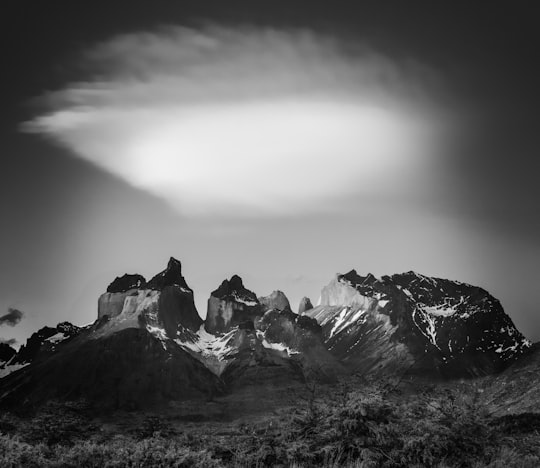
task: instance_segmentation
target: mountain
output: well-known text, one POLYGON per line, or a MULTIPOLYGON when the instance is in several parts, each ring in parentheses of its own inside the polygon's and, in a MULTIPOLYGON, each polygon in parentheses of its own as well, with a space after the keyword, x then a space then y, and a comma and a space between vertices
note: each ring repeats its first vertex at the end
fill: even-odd
POLYGON ((0 343, 0 378, 3 377, 11 372, 11 369, 6 369, 8 364, 16 354, 16 350, 6 343, 0 343))
POLYGON ((289 301, 283 292, 278 290, 274 290, 270 295, 263 297, 259 297, 258 299, 261 305, 265 311, 273 309, 282 310, 291 310, 289 301))
POLYGON ((245 287, 241 278, 236 275, 222 282, 209 298, 206 322, 202 320, 195 307, 193 293, 182 274, 181 262, 171 257, 166 268, 147 282, 140 274, 126 274, 115 279, 98 299, 97 321, 81 329, 65 322, 54 328, 46 327, 35 333, 11 360, 17 371, 0 381, 0 405, 32 404, 37 405, 51 399, 84 400, 99 408, 142 408, 169 402, 211 398, 235 391, 246 393, 257 406, 260 395, 272 388, 301 384, 308 378, 324 381, 335 381, 345 370, 328 351, 322 342, 322 330, 315 320, 292 313, 287 298, 282 292, 276 291, 259 302, 256 295, 245 287))
POLYGON ((108 327, 124 327, 129 323, 141 320, 149 331, 163 328, 164 333, 170 338, 175 339, 178 333, 186 333, 197 330, 203 322, 198 313, 194 303, 193 292, 189 287, 182 275, 181 264, 178 260, 170 258, 166 269, 156 275, 147 283, 141 275, 125 275, 121 278, 116 278, 98 300, 98 319, 106 317, 111 321, 108 327))
POLYGON ((55 352, 60 343, 64 342, 74 337, 81 331, 80 327, 74 325, 69 322, 63 322, 54 327, 44 327, 34 333, 27 339, 26 344, 22 345, 18 351, 13 350, 8 352, 12 356, 8 359, 4 360, 0 358, 0 368, 0 377, 3 377, 30 364, 38 357, 44 357, 50 355, 55 352))
POLYGON ((315 319, 322 326, 325 343, 334 356, 355 371, 370 372, 407 371, 411 373, 428 373, 445 377, 484 375, 500 371, 526 352, 531 345, 515 327, 498 300, 481 288, 455 281, 429 277, 412 272, 377 278, 370 274, 362 276, 353 270, 346 274, 339 274, 322 290, 320 305, 304 313, 315 319))
POLYGON ((8 361, 16 354, 16 350, 6 343, 0 343, 0 363, 4 363, 8 361))
MULTIPOLYGON (((235 274, 230 280, 224 280, 218 289, 212 292, 208 302, 207 317, 205 323, 196 333, 175 341, 186 350, 190 352, 225 381, 229 388, 237 388, 245 385, 260 384, 260 376, 264 373, 273 374, 272 381, 286 383, 287 379, 302 380, 307 373, 319 379, 330 380, 335 379, 341 366, 326 349, 322 340, 322 330, 315 320, 300 316, 291 312, 289 302, 284 293, 276 290, 268 296, 257 299, 255 294, 244 286, 242 279, 235 274), (256 380, 248 376, 255 373, 259 376, 256 380)), ((267 379, 263 379, 263 384, 268 385, 267 379)))
POLYGON ((262 314, 262 308, 255 294, 244 287, 242 280, 239 276, 233 275, 230 280, 224 280, 218 288, 212 292, 208 301, 208 307, 205 325, 206 331, 210 333, 221 333, 226 332, 235 326, 247 321, 253 321, 254 318, 262 314))
MULTIPOLYGON (((292 312, 289 301, 281 290, 259 297, 245 286, 238 274, 224 280, 209 296, 206 320, 201 318, 195 306, 193 293, 182 273, 182 264, 171 257, 166 268, 147 281, 140 274, 125 274, 114 279, 98 299, 97 320, 92 324, 81 328, 64 321, 55 327, 45 327, 33 334, 18 352, 5 348, 6 358, 0 370, 0 404, 4 407, 23 405, 37 406, 49 400, 83 400, 100 409, 136 409, 221 398, 222 409, 234 402, 233 413, 249 408, 258 410, 273 399, 288 398, 295 391, 303 392, 309 383, 342 383, 351 372, 362 376, 407 375, 411 377, 447 378, 497 375, 492 380, 494 388, 510 388, 514 370, 525 362, 525 371, 520 370, 523 391, 534 392, 538 385, 522 376, 538 367, 538 353, 515 327, 498 301, 483 289, 460 282, 428 277, 412 272, 377 278, 373 275, 361 276, 355 270, 337 276, 322 289, 320 304, 314 307, 307 297, 301 301, 298 314, 292 312)), ((505 398, 508 393, 491 391, 493 401, 505 398)))
MULTIPOLYGON (((140 408, 172 401, 202 398, 223 392, 222 381, 199 361, 176 344, 174 340, 194 333, 202 323, 194 305, 193 292, 187 285, 182 275, 180 262, 172 257, 165 270, 159 273, 147 283, 138 275, 130 275, 115 279, 98 300, 98 317, 95 323, 80 330, 78 334, 45 353, 37 352, 30 364, 0 381, 0 401, 3 405, 38 404, 50 399, 83 399, 100 408, 140 408)), ((39 338, 31 342, 51 340, 55 336, 50 328, 38 332, 39 338)))
POLYGON ((298 312, 299 314, 303 314, 307 311, 314 308, 313 307, 312 303, 309 297, 303 297, 300 302, 299 305, 298 312))

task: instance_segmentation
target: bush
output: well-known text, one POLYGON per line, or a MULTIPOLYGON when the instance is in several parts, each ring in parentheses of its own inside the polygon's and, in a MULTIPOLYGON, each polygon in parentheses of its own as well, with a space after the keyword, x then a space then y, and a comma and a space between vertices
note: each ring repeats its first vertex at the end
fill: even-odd
MULTIPOLYGON (((462 389, 447 391, 433 389, 407 397, 380 390, 382 386, 365 386, 361 389, 309 398, 294 411, 284 411, 271 419, 232 424, 228 429, 218 431, 210 424, 191 425, 185 432, 176 431, 168 419, 158 416, 148 416, 133 424, 135 428, 122 435, 95 430, 89 421, 76 412, 56 408, 57 414, 43 413, 21 426, 20 437, 11 434, 0 436, 0 466, 4 467, 170 467, 242 467, 289 466, 298 468, 321 467, 438 467, 511 468, 540 466, 540 436, 538 432, 540 414, 530 413, 493 418, 486 414, 478 403, 475 392, 462 389), (50 439, 55 431, 57 439, 50 439)), ((17 428, 16 422, 3 418, 7 424, 17 428)))

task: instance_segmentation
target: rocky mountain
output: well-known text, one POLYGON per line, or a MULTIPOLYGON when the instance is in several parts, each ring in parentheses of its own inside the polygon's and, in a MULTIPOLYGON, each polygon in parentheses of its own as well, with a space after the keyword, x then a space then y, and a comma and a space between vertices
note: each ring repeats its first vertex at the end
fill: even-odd
POLYGON ((4 377, 13 372, 32 363, 37 357, 45 357, 55 352, 61 343, 68 341, 77 335, 82 329, 68 322, 63 322, 54 327, 44 327, 31 335, 26 342, 17 352, 13 348, 8 353, 12 356, 8 359, 4 360, 0 358, 0 373, 0 377, 4 377))
POLYGON ((148 281, 140 274, 125 274, 112 281, 98 300, 97 319, 92 325, 80 328, 65 322, 54 328, 46 327, 33 334, 16 354, 11 354, 0 370, 0 384, 0 405, 40 404, 51 399, 84 400, 99 408, 137 408, 236 395, 245 405, 260 406, 262 397, 290 391, 291 385, 300 388, 308 381, 334 383, 347 378, 348 373, 451 377, 466 377, 492 374, 508 368, 521 357, 530 359, 530 344, 514 326, 499 302, 483 289, 460 282, 428 277, 412 272, 378 278, 370 274, 362 276, 353 271, 336 277, 322 289, 320 304, 314 307, 308 297, 301 300, 298 314, 291 311, 289 300, 280 290, 258 299, 237 274, 226 280, 209 295, 206 319, 201 318, 195 306, 193 292, 183 276, 181 262, 171 257, 166 268, 148 281))
POLYGON ((133 321, 141 321, 150 332, 154 329, 163 329, 165 334, 170 338, 175 339, 178 333, 187 333, 198 330, 202 322, 194 303, 193 292, 189 287, 182 275, 181 264, 178 260, 170 258, 166 269, 156 275, 147 283, 141 275, 125 275, 120 278, 116 278, 98 300, 98 319, 106 318, 110 322, 107 328, 133 326, 133 321))
POLYGON ((313 309, 313 306, 311 300, 307 297, 303 297, 300 302, 299 305, 298 314, 302 314, 311 309, 313 309))
POLYGON ((483 289, 455 281, 428 277, 412 272, 377 278, 370 274, 362 277, 353 270, 346 274, 336 276, 322 291, 320 305, 306 312, 307 316, 315 318, 322 327, 325 342, 331 353, 353 370, 364 372, 391 371, 408 371, 414 373, 432 373, 445 377, 483 375, 500 371, 528 350, 531 345, 515 327, 499 302, 483 289))
POLYGON ((118 276, 99 298, 97 320, 91 326, 80 328, 61 323, 56 329, 46 327, 35 334, 12 360, 18 359, 19 371, 0 381, 0 404, 30 403, 35 405, 52 398, 85 399, 102 408, 137 408, 169 401, 211 397, 239 389, 285 385, 302 381, 307 377, 333 382, 344 369, 327 350, 322 341, 322 330, 315 320, 292 313, 286 295, 277 291, 259 301, 254 293, 246 288, 238 275, 224 281, 209 297, 206 322, 201 319, 194 304, 193 293, 183 276, 180 262, 171 257, 166 268, 147 282, 140 274, 118 276))
POLYGON ((0 378, 6 375, 10 372, 5 370, 6 366, 16 354, 18 352, 7 343, 0 343, 0 378))
POLYGON ((341 367, 326 349, 322 341, 322 330, 315 320, 300 316, 291 312, 289 301, 283 292, 275 291, 268 296, 257 299, 255 294, 244 286, 242 279, 235 274, 230 280, 226 280, 209 296, 206 323, 194 334, 175 340, 179 345, 196 357, 217 375, 224 379, 230 388, 259 383, 259 379, 252 379, 247 376, 254 373, 260 375, 262 371, 275 374, 272 378, 285 382, 284 377, 295 380, 302 379, 308 373, 324 380, 335 379, 341 367), (318 372, 314 373, 316 367, 318 372))
POLYGON ((6 343, 0 343, 0 362, 4 363, 8 361, 16 354, 16 350, 6 343))
MULTIPOLYGON (((169 401, 202 398, 223 392, 222 381, 199 361, 176 344, 174 340, 194 333, 202 323, 194 305, 193 292, 187 285, 182 275, 180 262, 171 257, 166 269, 146 283, 140 275, 126 275, 113 281, 98 300, 98 317, 95 323, 83 329, 73 338, 64 342, 52 353, 38 353, 29 365, 0 381, 0 399, 3 404, 29 403, 35 405, 52 398, 89 400, 96 406, 107 408, 138 408, 169 401)), ((46 330, 39 336, 49 340, 54 337, 52 330, 46 330)))
POLYGON ((205 325, 206 331, 210 333, 224 333, 246 321, 252 321, 258 316, 262 315, 262 309, 258 299, 254 293, 244 287, 242 280, 239 276, 235 275, 229 280, 224 280, 218 288, 212 292, 208 301, 207 315, 205 325))
POLYGON ((273 309, 281 310, 282 311, 291 309, 290 304, 287 298, 283 292, 278 290, 274 290, 270 295, 263 297, 259 297, 258 299, 262 307, 266 311, 273 309))

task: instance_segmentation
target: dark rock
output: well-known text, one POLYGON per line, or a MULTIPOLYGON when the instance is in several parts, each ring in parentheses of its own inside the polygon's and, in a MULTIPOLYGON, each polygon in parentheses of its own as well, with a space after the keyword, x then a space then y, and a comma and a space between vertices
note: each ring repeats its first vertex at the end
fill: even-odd
POLYGON ((162 290, 164 288, 168 286, 176 286, 190 290, 182 274, 181 266, 181 262, 174 258, 170 257, 167 268, 153 277, 146 285, 146 289, 162 290))
POLYGON ((311 309, 313 309, 313 306, 309 298, 307 297, 303 297, 300 302, 299 305, 298 313, 301 314, 302 314, 311 309))
POLYGON ((205 327, 209 333, 224 333, 243 322, 252 321, 262 314, 261 306, 255 294, 251 291, 244 287, 242 280, 239 276, 235 275, 229 280, 224 280, 216 290, 212 292, 208 302, 208 306, 205 327))
POLYGON ((215 297, 219 299, 232 299, 234 300, 238 299, 248 301, 258 302, 256 295, 245 287, 241 278, 237 275, 233 275, 230 280, 224 280, 218 288, 211 293, 211 296, 215 297))
POLYGON ((463 283, 437 278, 431 278, 412 272, 379 278, 370 274, 361 277, 354 269, 346 274, 337 276, 321 293, 321 305, 308 311, 307 315, 316 319, 323 327, 323 333, 327 346, 335 356, 356 370, 366 372, 410 369, 410 372, 431 373, 445 377, 482 375, 499 371, 525 352, 529 345, 504 312, 499 302, 483 289, 463 283))
POLYGON ((254 331, 255 329, 253 321, 247 321, 243 322, 240 322, 238 326, 240 330, 245 330, 254 331))
POLYGON ((276 290, 269 295, 265 297, 259 297, 258 299, 262 306, 264 310, 269 310, 273 309, 282 310, 290 310, 290 305, 289 301, 286 296, 282 291, 276 290))
POLYGON ((162 342, 143 329, 128 328, 102 338, 74 340, 66 345, 61 353, 56 353, 45 360, 40 360, 0 380, 1 406, 5 408, 22 405, 40 405, 50 400, 59 399, 65 401, 85 399, 93 407, 107 409, 139 409, 189 399, 205 398, 223 393, 223 387, 219 379, 197 360, 177 347, 164 347, 162 342))
POLYGON ((101 295, 98 301, 98 319, 107 316, 113 321, 112 326, 116 326, 114 319, 121 315, 125 326, 129 325, 135 327, 148 326, 162 328, 170 339, 177 339, 177 333, 186 330, 197 331, 203 322, 198 313, 195 306, 193 292, 188 286, 182 274, 180 262, 171 257, 165 270, 156 275, 142 288, 116 292, 108 292, 101 295))
POLYGON ((194 301, 193 293, 174 286, 169 286, 162 289, 158 303, 158 319, 163 325, 168 336, 174 338, 180 326, 195 331, 199 329, 203 321, 199 315, 195 306, 194 301))
POLYGON ((128 291, 132 289, 140 289, 144 288, 146 283, 145 279, 142 275, 136 274, 125 274, 120 277, 116 277, 114 281, 107 287, 107 292, 113 293, 124 292, 128 291))
POLYGON ((6 343, 0 343, 0 363, 9 361, 16 353, 16 350, 6 343))
POLYGON ((343 366, 328 352, 323 342, 322 329, 315 319, 293 313, 290 309, 282 311, 273 308, 255 321, 255 328, 262 333, 264 340, 272 347, 275 343, 277 350, 286 346, 288 355, 298 361, 299 368, 304 376, 315 377, 319 380, 331 382, 336 381, 337 377, 344 372, 343 366))
POLYGON ((60 322, 56 328, 50 327, 44 327, 34 333, 27 339, 26 344, 21 346, 11 363, 14 364, 21 364, 30 363, 42 355, 47 355, 55 350, 57 345, 75 336, 80 332, 81 328, 74 325, 68 322, 60 322), (52 337, 58 335, 57 340, 49 341, 52 337))

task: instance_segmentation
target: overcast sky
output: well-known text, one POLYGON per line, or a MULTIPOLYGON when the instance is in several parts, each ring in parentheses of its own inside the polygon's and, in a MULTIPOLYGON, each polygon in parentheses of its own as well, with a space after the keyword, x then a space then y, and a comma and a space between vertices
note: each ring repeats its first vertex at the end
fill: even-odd
POLYGON ((507 312, 528 338, 540 340, 540 318, 534 292, 539 282, 540 244, 538 134, 538 34, 532 3, 464 2, 321 2, 231 2, 218 7, 206 2, 117 3, 101 7, 60 1, 43 3, 10 1, 2 16, 4 74, 0 150, 2 155, 0 271, 0 316, 14 309, 24 313, 15 327, 0 326, 0 338, 23 340, 39 327, 67 320, 82 326, 97 318, 97 298, 118 274, 139 272, 148 278, 162 269, 171 255, 182 261, 187 282, 194 290, 199 312, 204 318, 208 293, 236 272, 258 296, 281 288, 295 307, 304 294, 314 301, 336 272, 356 271, 381 275, 410 270, 480 285, 500 299, 507 312))

